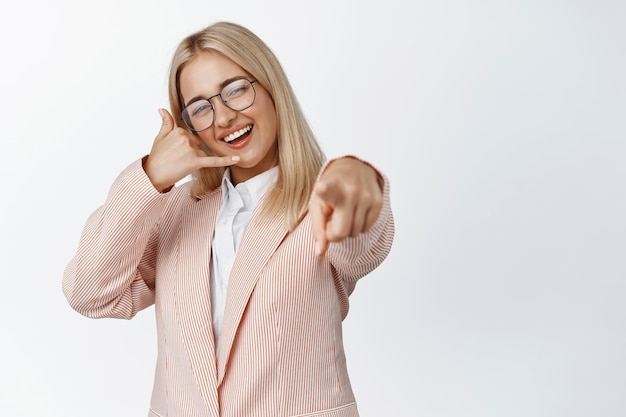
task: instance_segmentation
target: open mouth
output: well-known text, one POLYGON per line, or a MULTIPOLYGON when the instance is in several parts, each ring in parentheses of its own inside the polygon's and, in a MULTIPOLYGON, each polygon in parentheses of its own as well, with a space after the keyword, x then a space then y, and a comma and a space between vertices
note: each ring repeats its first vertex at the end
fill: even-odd
POLYGON ((249 125, 223 138, 223 140, 227 143, 232 144, 241 141, 247 137, 252 129, 253 125, 249 125))

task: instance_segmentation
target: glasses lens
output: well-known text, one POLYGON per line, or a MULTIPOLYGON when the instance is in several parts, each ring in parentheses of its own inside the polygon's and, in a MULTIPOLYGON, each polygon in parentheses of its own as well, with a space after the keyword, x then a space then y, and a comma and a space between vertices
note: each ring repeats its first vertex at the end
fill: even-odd
POLYGON ((201 131, 210 127, 213 122, 213 107, 208 100, 199 100, 194 102, 185 108, 182 113, 183 118, 188 127, 196 131, 201 131))
POLYGON ((246 109, 254 103, 255 97, 255 91, 251 82, 246 79, 240 79, 232 82, 225 86, 221 93, 222 102, 230 108, 236 111, 241 111, 246 109))

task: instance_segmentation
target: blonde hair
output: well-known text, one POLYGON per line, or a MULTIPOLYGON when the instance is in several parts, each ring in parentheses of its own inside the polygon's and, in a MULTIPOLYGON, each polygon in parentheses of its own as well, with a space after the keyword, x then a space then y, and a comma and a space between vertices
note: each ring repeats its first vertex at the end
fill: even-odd
MULTIPOLYGON (((277 183, 264 202, 263 213, 268 214, 282 207, 286 208, 286 226, 292 230, 307 211, 308 201, 316 179, 325 160, 325 156, 304 116, 290 84, 277 58, 265 43, 247 28, 230 22, 218 22, 185 38, 179 45, 175 52, 171 63, 169 81, 169 97, 172 114, 178 126, 185 126, 181 114, 183 103, 180 91, 180 74, 185 64, 204 51, 217 51, 231 60, 247 72, 268 91, 274 103, 277 119, 277 136, 279 173, 277 183)), ((192 196, 198 197, 220 186, 224 168, 203 168, 192 174, 192 196)), ((211 154, 207 146, 203 146, 204 151, 211 154)))

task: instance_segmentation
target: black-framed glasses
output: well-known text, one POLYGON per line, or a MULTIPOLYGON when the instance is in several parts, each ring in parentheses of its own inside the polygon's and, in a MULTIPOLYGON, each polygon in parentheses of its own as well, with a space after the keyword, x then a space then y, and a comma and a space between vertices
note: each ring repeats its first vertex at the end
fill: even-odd
POLYGON ((242 111, 253 105, 256 97, 256 92, 253 85, 256 81, 243 78, 232 81, 225 86, 220 93, 205 99, 200 99, 191 103, 182 110, 182 118, 188 128, 195 132, 200 132, 211 127, 214 121, 214 107, 211 103, 212 99, 219 96, 225 106, 235 111, 242 111))

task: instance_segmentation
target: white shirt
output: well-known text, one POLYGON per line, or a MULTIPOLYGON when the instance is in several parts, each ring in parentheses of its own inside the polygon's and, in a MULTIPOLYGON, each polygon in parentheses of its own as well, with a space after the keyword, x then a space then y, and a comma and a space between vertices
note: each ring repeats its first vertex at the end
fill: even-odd
POLYGON ((223 320, 229 277, 230 272, 243 237, 245 229, 251 218, 254 210, 262 196, 275 184, 278 176, 278 165, 246 181, 233 186, 230 175, 230 168, 225 171, 222 181, 222 204, 217 216, 212 246, 212 256, 211 295, 213 326, 216 348, 218 344, 223 320))

